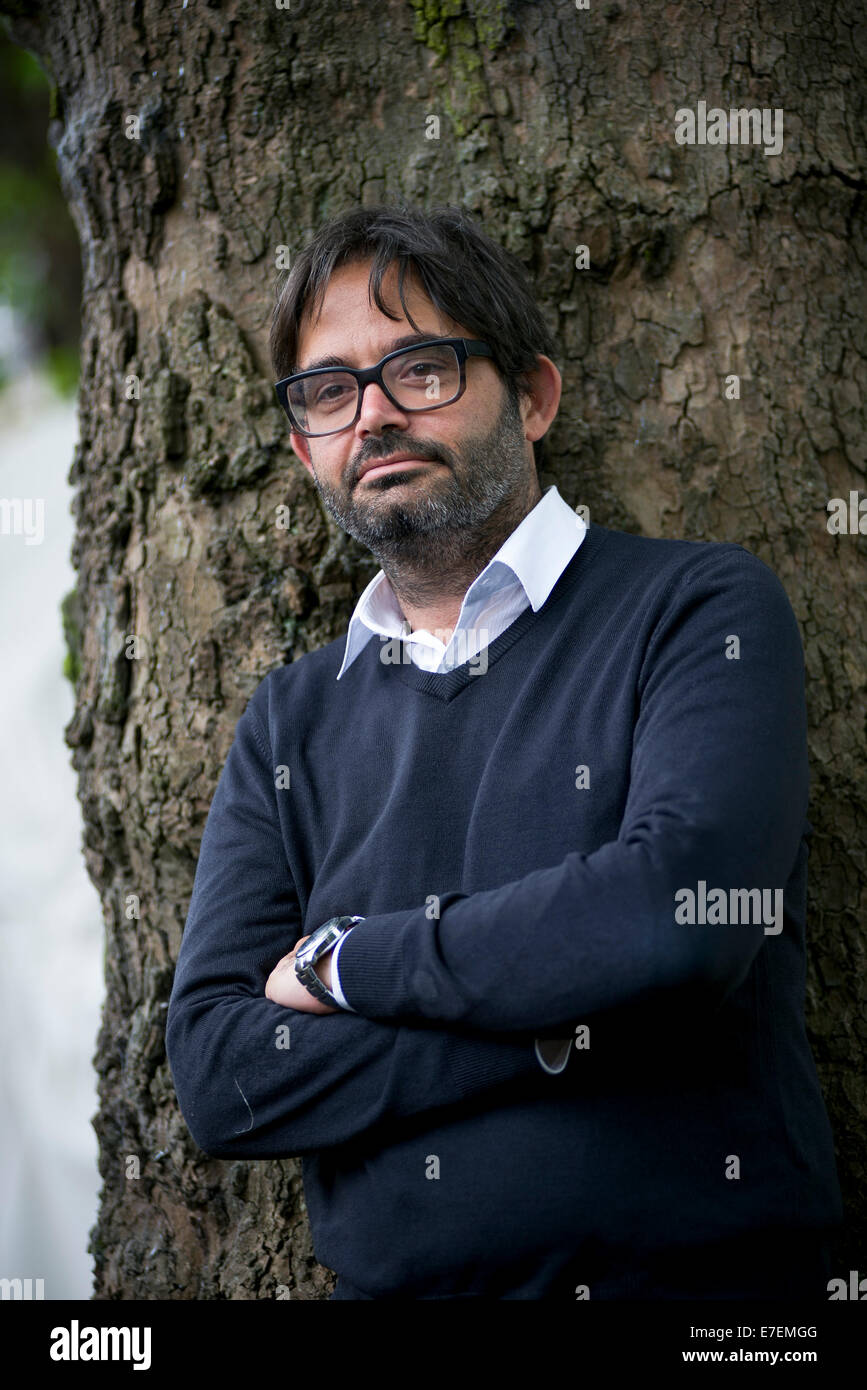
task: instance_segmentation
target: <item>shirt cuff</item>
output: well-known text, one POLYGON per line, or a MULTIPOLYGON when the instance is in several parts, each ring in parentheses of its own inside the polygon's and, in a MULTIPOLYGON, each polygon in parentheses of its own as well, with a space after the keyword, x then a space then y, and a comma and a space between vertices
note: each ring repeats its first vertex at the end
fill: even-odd
POLYGON ((572 1040, 571 1038, 561 1039, 537 1039, 535 1041, 535 1051, 537 1059, 544 1070, 552 1075, 562 1072, 567 1064, 572 1040))
POLYGON ((356 1012, 346 999, 341 987, 338 969, 338 959, 342 946, 354 929, 353 927, 341 937, 331 954, 331 980, 330 991, 341 1008, 352 1012, 356 1012))

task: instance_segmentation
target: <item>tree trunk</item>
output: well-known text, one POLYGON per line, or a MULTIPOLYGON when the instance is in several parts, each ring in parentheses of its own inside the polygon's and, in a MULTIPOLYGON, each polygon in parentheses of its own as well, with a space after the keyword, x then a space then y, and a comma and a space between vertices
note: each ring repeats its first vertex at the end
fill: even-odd
POLYGON ((102 1201, 92 1240, 96 1299, 327 1298, 333 1279, 313 1258, 297 1161, 214 1162, 197 1151, 178 1109, 164 1050, 164 1019, 204 822, 237 719, 265 673, 344 633, 356 596, 378 568, 370 555, 333 526, 291 447, 272 387, 267 338, 281 245, 294 255, 326 218, 354 204, 406 199, 460 203, 529 265, 561 349, 564 395, 541 478, 602 524, 649 535, 742 542, 780 575, 802 626, 807 656, 812 771, 808 1026, 835 1133, 849 1226, 834 1273, 866 1267, 867 1106, 864 944, 858 921, 867 886, 864 822, 865 624, 864 538, 829 532, 827 503, 863 486, 865 462, 864 177, 859 165, 867 75, 867 29, 860 0, 728 0, 725 5, 527 3, 523 0, 296 0, 285 8, 243 0, 228 5, 0 0, 15 39, 37 53, 57 86, 53 142, 84 255, 80 437, 74 460, 81 667, 68 737, 79 776, 87 867, 105 905, 107 994, 97 1052, 102 1201), (784 146, 678 144, 675 112, 696 106, 783 109, 784 146))

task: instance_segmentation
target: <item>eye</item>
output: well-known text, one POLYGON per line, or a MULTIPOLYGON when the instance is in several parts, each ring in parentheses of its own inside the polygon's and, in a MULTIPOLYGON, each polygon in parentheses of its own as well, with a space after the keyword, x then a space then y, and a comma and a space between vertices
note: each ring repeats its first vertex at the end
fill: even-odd
POLYGON ((345 394, 347 389, 346 386, 340 383, 331 383, 318 389, 315 398, 315 404, 319 405, 333 403, 339 400, 341 393, 345 394))
POLYGON ((402 372, 402 376, 411 376, 415 374, 417 379, 425 378, 430 375, 442 374, 448 368, 447 360, 440 356, 425 359, 415 358, 406 363, 402 372))

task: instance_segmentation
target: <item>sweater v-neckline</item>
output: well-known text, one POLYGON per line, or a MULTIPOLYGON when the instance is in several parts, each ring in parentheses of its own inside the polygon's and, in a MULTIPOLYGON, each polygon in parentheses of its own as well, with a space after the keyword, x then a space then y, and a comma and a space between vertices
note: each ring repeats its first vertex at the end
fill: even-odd
MULTIPOLYGON (((583 541, 558 578, 544 603, 535 612, 531 604, 491 643, 465 662, 447 672, 438 673, 424 670, 409 659, 381 664, 391 668, 396 677, 418 692, 448 703, 479 676, 473 674, 483 650, 487 652, 487 670, 518 641, 539 618, 569 593, 577 582, 581 568, 596 554, 607 529, 591 522, 583 541)), ((402 656, 404 643, 400 637, 393 639, 400 642, 402 656)), ((377 645, 371 641, 367 647, 373 648, 377 645)))

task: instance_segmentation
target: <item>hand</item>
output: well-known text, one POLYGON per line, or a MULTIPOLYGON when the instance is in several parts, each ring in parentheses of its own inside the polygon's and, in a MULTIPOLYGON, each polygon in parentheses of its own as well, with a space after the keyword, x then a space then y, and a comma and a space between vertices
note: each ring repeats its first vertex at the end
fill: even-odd
MULTIPOLYGON (((266 981, 265 994, 272 1001, 300 1012, 323 1014, 341 1012, 338 1007, 329 1005, 315 998, 297 978, 295 971, 295 958, 298 950, 309 938, 309 934, 298 941, 292 951, 281 959, 274 968, 266 981)), ((331 952, 319 960, 313 969, 326 988, 331 989, 331 952)))

